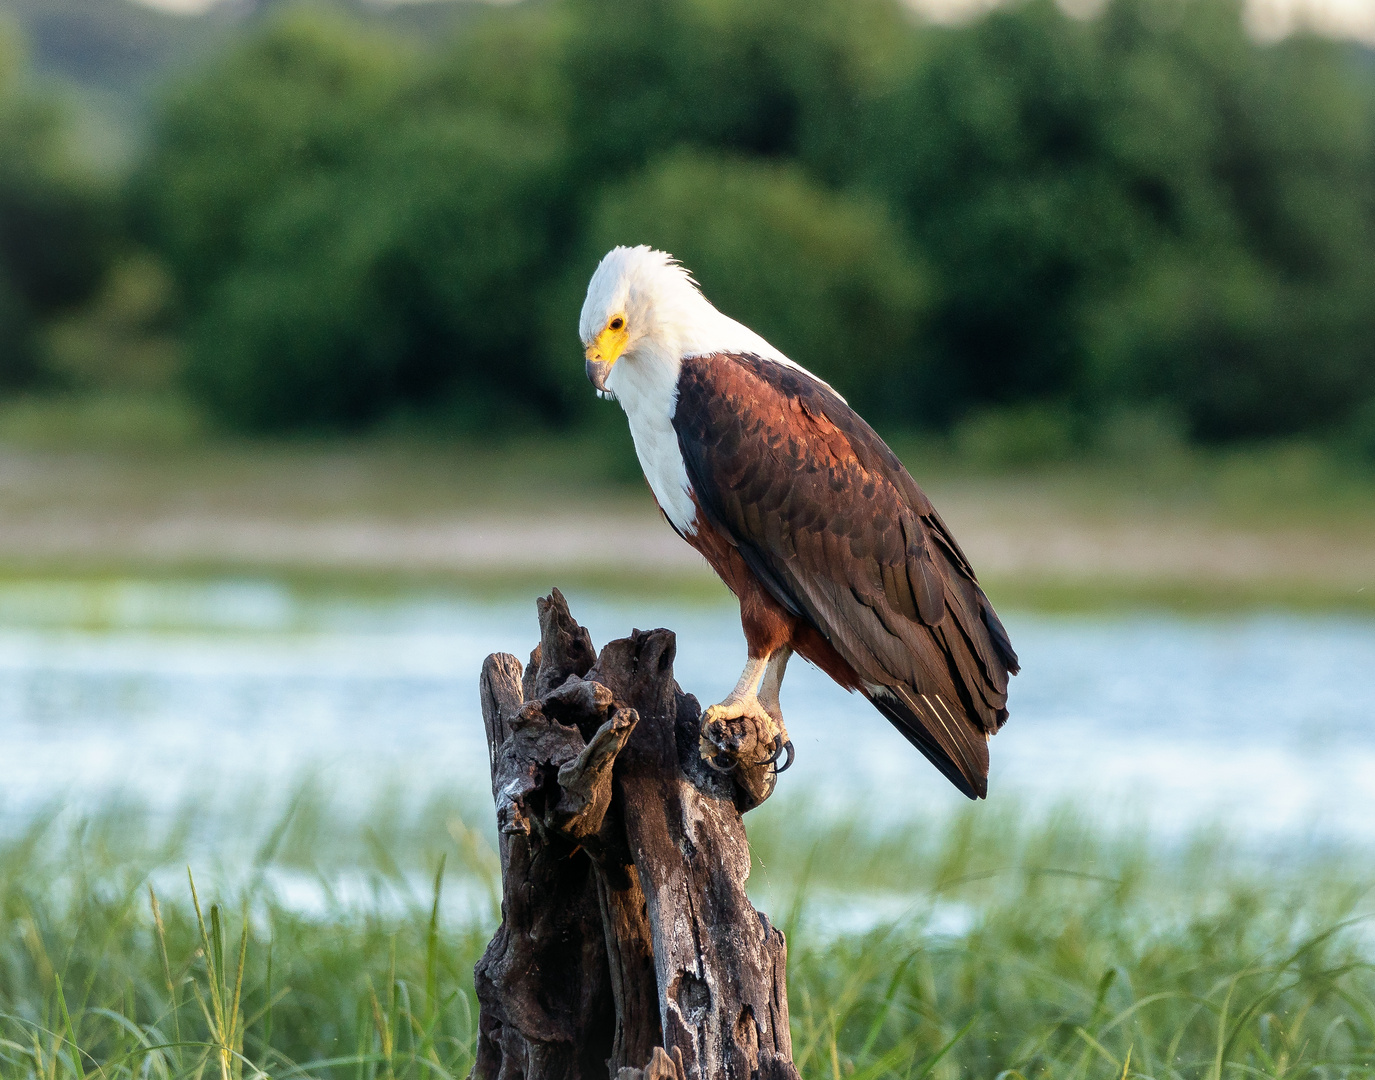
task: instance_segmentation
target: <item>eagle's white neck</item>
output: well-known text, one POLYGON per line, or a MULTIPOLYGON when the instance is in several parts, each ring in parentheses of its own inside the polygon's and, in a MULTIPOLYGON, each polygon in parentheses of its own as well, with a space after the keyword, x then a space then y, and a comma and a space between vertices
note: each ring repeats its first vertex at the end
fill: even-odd
POLYGON ((678 381, 682 359, 659 348, 642 346, 632 355, 624 355, 614 364, 606 383, 626 413, 637 456, 647 481, 658 503, 669 520, 681 534, 690 535, 695 532, 695 508, 690 492, 690 485, 678 440, 672 421, 677 402, 678 381))

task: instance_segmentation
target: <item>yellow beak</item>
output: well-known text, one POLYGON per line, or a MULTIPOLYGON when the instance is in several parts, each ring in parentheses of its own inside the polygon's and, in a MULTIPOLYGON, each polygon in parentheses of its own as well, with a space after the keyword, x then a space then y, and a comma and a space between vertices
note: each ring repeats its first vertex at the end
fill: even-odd
POLYGON ((623 326, 617 331, 608 326, 601 331, 596 338, 586 349, 586 373, 593 386, 601 393, 607 393, 606 380, 613 366, 624 350, 628 342, 628 330, 623 326))

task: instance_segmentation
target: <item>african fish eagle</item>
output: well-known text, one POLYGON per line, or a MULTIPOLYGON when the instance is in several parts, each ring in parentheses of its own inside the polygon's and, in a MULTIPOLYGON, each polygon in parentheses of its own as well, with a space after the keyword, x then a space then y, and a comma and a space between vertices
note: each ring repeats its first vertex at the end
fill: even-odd
POLYGON ((754 766, 793 754, 780 709, 779 692, 788 658, 796 651, 848 690, 860 692, 968 798, 987 795, 988 739, 1005 723, 1009 675, 1018 672, 1018 661, 1005 630, 961 550, 927 497, 881 438, 831 387, 709 303, 684 267, 668 254, 641 246, 615 248, 604 257, 592 276, 579 321, 588 377, 601 396, 619 400, 627 416, 638 458, 657 504, 676 532, 702 554, 738 599, 749 658, 734 691, 702 716, 702 753, 718 767, 754 766), (751 724, 763 748, 755 761, 731 758, 741 741, 719 736, 737 724, 751 724))

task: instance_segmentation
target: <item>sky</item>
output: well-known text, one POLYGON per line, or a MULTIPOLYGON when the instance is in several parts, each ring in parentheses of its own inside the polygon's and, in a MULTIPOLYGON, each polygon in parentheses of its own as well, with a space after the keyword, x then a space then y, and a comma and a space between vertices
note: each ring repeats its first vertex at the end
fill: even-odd
POLYGON ((1300 26, 1306 25, 1325 33, 1375 44, 1375 0, 1247 0, 1247 14, 1249 27, 1256 36, 1263 39, 1278 39, 1300 26))
MULTIPOLYGON (((1247 0, 1248 25, 1258 39, 1275 41, 1298 28, 1306 26, 1326 34, 1359 40, 1375 45, 1375 0, 1247 0)), ((937 21, 955 22, 995 6, 1000 0, 908 0, 920 11, 937 21)), ((200 12, 226 0, 140 0, 146 4, 166 10, 187 13, 200 12)), ((1091 14, 1102 0, 1060 0, 1063 6, 1075 14, 1091 14)), ((411 2, 413 0, 373 0, 380 4, 411 2)))

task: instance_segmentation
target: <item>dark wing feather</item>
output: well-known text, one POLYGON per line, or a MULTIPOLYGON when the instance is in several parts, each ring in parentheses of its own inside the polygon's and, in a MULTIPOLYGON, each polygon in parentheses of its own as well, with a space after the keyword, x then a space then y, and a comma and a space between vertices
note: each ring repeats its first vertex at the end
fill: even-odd
POLYGON ((988 763, 986 739, 1006 721, 1008 677, 1019 669, 1008 636, 959 547, 925 495, 882 440, 838 395, 802 371, 754 356, 721 354, 685 360, 674 421, 692 487, 711 523, 731 538, 745 562, 777 601, 820 631, 858 675, 868 698, 968 796, 985 794, 988 763))

